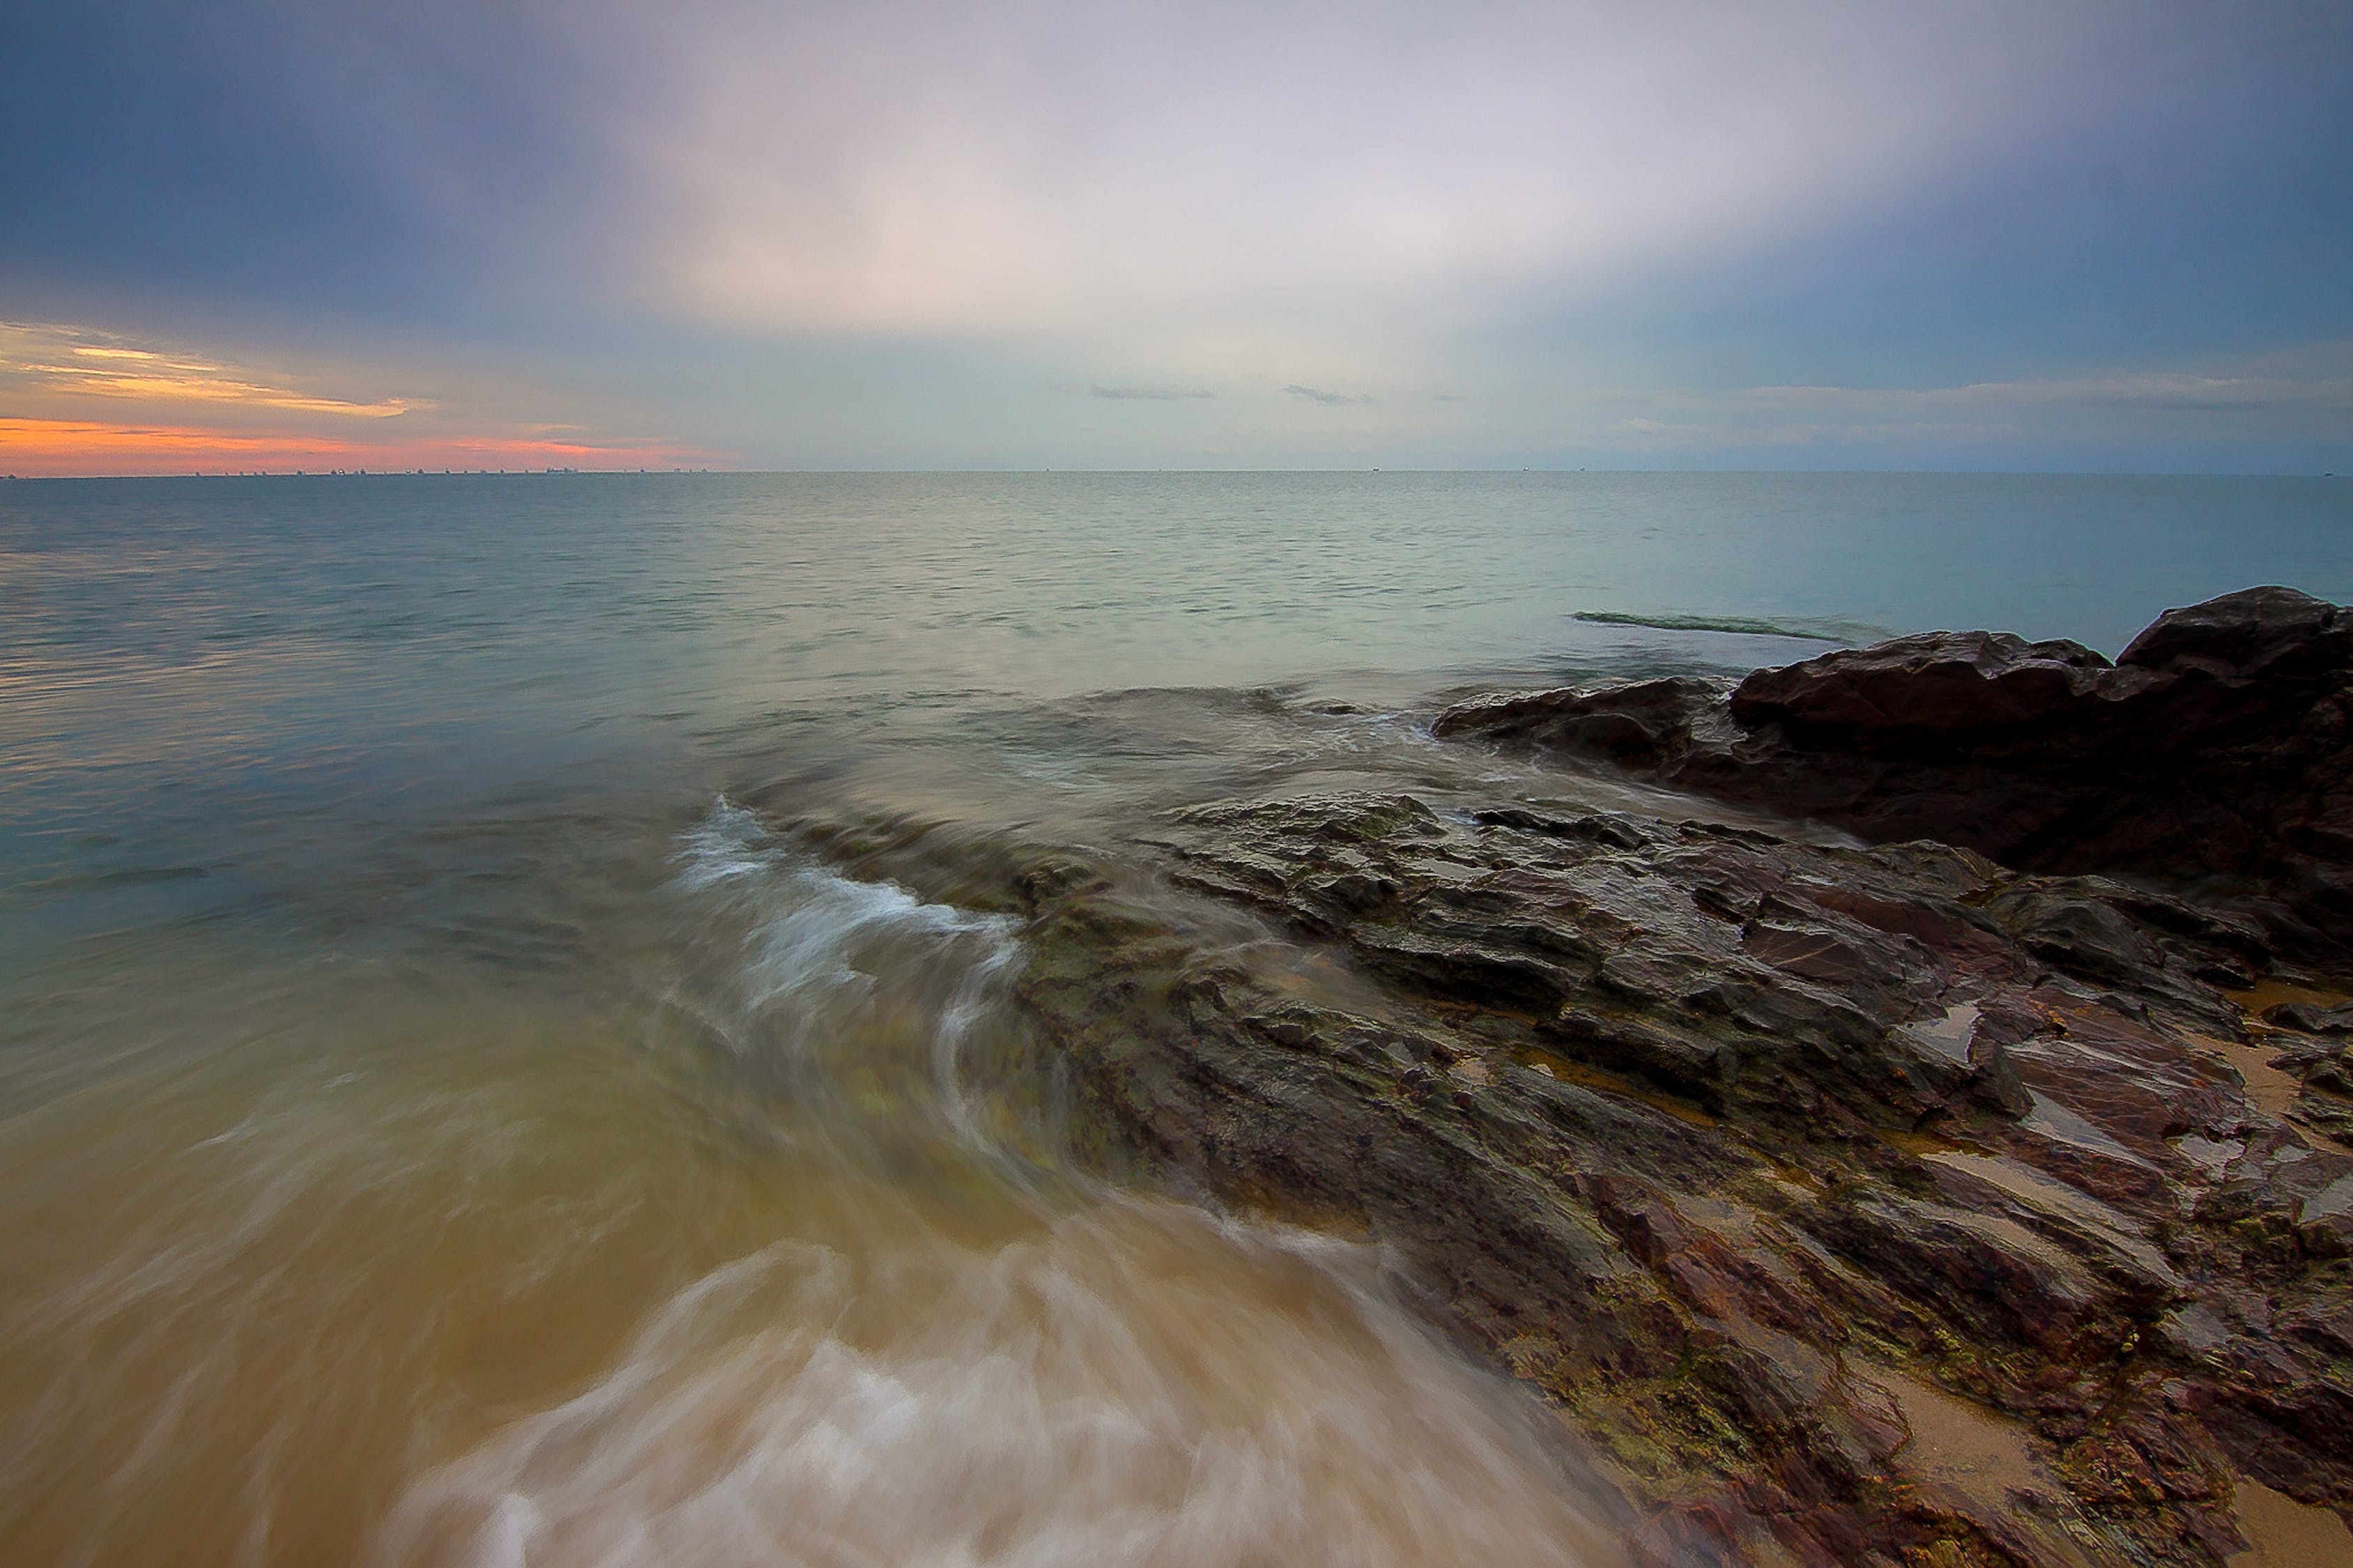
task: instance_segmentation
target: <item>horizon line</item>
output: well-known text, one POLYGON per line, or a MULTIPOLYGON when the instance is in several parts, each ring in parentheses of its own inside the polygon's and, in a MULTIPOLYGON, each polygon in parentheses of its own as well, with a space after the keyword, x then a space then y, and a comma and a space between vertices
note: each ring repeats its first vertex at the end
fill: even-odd
POLYGON ((23 483, 266 479, 617 478, 732 477, 737 478, 1001 476, 1086 475, 1103 477, 1155 475, 1417 475, 1600 474, 1616 475, 1816 476, 2214 479, 2331 479, 2353 476, 2353 470, 2267 469, 1947 468, 1940 468, 1854 466, 1813 468, 1682 467, 1657 468, 1582 465, 1382 466, 1194 467, 1008 467, 732 468, 696 467, 463 468, 223 469, 162 472, 97 471, 65 474, 0 473, 0 482, 23 483))

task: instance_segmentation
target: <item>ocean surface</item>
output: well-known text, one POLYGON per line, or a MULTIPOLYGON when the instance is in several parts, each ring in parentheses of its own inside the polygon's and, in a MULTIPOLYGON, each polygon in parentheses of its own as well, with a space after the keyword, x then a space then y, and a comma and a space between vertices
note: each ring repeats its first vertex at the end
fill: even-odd
POLYGON ((1956 476, 1952 475, 382 476, 0 483, 0 1563, 957 1564, 1604 1563, 1616 1558, 1608 1509, 1585 1493, 1573 1436, 1451 1351, 1404 1309, 1373 1249, 1104 1186, 1062 1163, 1025 1086, 1006 1079, 1022 937, 1012 921, 840 875, 790 825, 872 813, 1092 843, 1168 807, 1222 794, 1487 766, 1427 739, 1433 705, 1461 687, 1777 664, 1897 631, 1981 625, 2117 649, 2158 610, 2261 582, 2353 600, 2353 483, 2330 479, 1956 476))

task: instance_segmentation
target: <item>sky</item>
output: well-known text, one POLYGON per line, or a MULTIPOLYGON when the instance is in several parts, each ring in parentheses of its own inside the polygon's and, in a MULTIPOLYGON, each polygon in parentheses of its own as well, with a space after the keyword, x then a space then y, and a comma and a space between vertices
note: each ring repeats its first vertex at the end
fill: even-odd
POLYGON ((2343 0, 1438 4, 651 0, 16 0, 0 26, 0 471, 17 475, 358 468, 1700 468, 2353 472, 2353 6, 2343 0))

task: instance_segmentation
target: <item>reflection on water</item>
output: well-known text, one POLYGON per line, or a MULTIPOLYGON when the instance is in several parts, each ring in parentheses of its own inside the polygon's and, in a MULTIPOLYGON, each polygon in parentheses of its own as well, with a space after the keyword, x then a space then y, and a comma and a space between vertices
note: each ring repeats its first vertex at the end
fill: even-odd
POLYGON ((669 881, 649 900, 668 937, 617 956, 636 1001, 617 1005, 481 980, 424 988, 380 972, 248 974, 190 1039, 184 1002, 115 1019, 117 1030, 179 1035, 170 1058, 135 1058, 0 1127, 0 1247, 11 1274, 0 1314, 0 1557, 13 1563, 596 1564, 1582 1563, 1613 1560, 1515 1403, 1440 1346, 1387 1296, 1369 1251, 1102 1191, 994 1139, 985 1041, 1008 1027, 997 993, 1018 946, 1008 923, 832 875, 724 801, 675 841, 669 881))

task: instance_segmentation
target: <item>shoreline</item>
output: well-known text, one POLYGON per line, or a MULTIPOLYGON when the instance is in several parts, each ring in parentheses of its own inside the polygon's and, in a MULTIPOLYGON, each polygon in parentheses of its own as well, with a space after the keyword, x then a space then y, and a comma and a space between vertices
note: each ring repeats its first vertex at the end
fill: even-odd
MULTIPOLYGON (((1857 848, 1719 822, 1583 808, 1515 785, 1318 790, 1185 805, 1116 845, 985 843, 907 819, 802 820, 796 831, 849 876, 894 879, 1015 917, 1033 957, 1017 989, 1047 1075, 1068 1084, 1074 1157, 1100 1173, 1378 1242, 1454 1340, 1560 1411, 1628 1500, 1641 1561, 2220 1562, 2277 1526, 2330 1542, 2353 1503, 2353 1008, 2312 969, 2345 941, 2322 837, 2169 879, 2156 869, 2179 836, 2126 836, 2126 879, 2054 857, 2042 870, 1909 833, 1857 848), (1236 917, 1262 923, 1266 943, 1206 934, 1236 917)), ((2230 743, 2176 748, 2167 779, 2231 769, 2261 768, 2290 745, 2324 798, 2294 824, 2329 817, 2328 727, 2306 721, 2352 682, 2353 615, 2275 594, 2176 613, 2117 661, 1976 634, 1900 639, 1722 686, 1672 681, 1465 701, 1434 726, 1450 744, 1537 755, 1568 782, 1598 772, 1691 790, 1694 774, 1733 780, 1736 803, 1767 807, 1790 780, 1838 779, 1849 832, 1880 820, 1915 827, 1918 777, 1942 748, 1971 752, 1978 806, 2005 771, 2046 805, 2069 769, 2093 793, 2143 725, 2211 714, 2230 743), (1716 715, 1761 680, 1821 706, 1868 682, 1899 743, 1855 724, 1726 731, 1716 715), (1982 689, 1954 691, 1956 657, 1982 689)))

